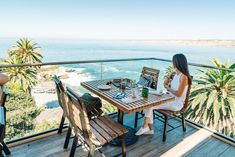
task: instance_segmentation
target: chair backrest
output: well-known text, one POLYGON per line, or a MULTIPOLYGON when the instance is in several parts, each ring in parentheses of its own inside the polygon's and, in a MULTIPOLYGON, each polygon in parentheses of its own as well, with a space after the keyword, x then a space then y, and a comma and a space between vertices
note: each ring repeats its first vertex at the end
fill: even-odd
POLYGON ((8 91, 7 86, 4 85, 0 87, 1 95, 0 102, 0 106, 5 106, 6 99, 8 94, 8 91))
POLYGON ((5 105, 6 99, 8 95, 7 87, 5 86, 4 86, 0 89, 2 92, 0 103, 0 143, 3 142, 4 138, 5 138, 5 134, 6 120, 6 110, 5 105))
POLYGON ((61 81, 58 76, 55 75, 53 78, 54 82, 55 82, 57 95, 59 104, 63 110, 65 105, 64 102, 65 104, 64 99, 63 93, 65 92, 65 91, 64 87, 61 81))
POLYGON ((90 141, 91 135, 91 133, 89 121, 86 109, 84 104, 82 101, 80 96, 71 89, 72 88, 67 87, 67 91, 68 101, 67 103, 69 111, 69 115, 68 118, 70 122, 74 129, 75 133, 77 133, 82 132, 83 136, 87 142, 90 141))
MULTIPOLYGON (((188 85, 188 88, 185 100, 183 107, 180 111, 181 112, 185 112, 188 106, 189 102, 189 97, 191 89, 191 85, 188 85)), ((191 76, 191 81, 193 78, 193 76, 191 76)))
POLYGON ((160 70, 152 68, 147 67, 143 67, 142 74, 140 75, 151 76, 152 78, 152 84, 150 86, 151 88, 156 89, 157 89, 158 79, 160 71, 160 70))

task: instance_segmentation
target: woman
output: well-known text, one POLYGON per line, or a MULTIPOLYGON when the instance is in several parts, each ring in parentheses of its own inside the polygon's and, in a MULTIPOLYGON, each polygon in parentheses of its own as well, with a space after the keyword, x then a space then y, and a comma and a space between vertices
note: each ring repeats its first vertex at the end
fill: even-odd
POLYGON ((143 125, 136 134, 136 135, 149 134, 154 134, 153 125, 153 110, 156 109, 163 109, 168 110, 177 111, 181 110, 184 104, 189 85, 191 85, 191 78, 189 73, 187 61, 186 57, 182 54, 177 54, 173 56, 173 66, 175 70, 175 72, 168 76, 164 82, 164 86, 166 90, 173 94, 175 96, 175 100, 158 106, 153 107, 147 110, 146 110, 144 123, 143 125))

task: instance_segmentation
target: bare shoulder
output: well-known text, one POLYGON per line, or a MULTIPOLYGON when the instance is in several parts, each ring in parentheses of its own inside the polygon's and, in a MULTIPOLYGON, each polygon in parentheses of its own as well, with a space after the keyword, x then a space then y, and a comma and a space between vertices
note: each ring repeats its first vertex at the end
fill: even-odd
POLYGON ((182 83, 183 82, 184 84, 188 84, 188 77, 186 75, 182 74, 180 79, 182 83))

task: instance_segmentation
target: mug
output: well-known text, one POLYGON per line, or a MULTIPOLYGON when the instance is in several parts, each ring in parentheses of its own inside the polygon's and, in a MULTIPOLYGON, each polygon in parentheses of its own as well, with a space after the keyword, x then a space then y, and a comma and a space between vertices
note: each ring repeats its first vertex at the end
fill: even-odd
POLYGON ((142 97, 147 98, 149 93, 149 89, 147 87, 143 87, 142 92, 142 97))

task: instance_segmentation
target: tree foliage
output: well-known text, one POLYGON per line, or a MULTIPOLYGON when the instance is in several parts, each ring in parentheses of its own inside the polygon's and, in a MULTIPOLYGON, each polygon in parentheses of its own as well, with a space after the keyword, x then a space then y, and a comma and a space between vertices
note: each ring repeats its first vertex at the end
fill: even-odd
MULTIPOLYGON (((9 56, 6 58, 2 59, 2 62, 6 64, 26 64, 41 63, 42 61, 42 56, 40 51, 40 47, 38 47, 37 43, 35 43, 30 40, 26 38, 23 38, 16 42, 18 43, 11 49, 7 51, 9 56)), ((37 72, 39 68, 40 67, 32 67, 29 66, 25 67, 13 67, 5 68, 4 71, 8 74, 10 78, 10 82, 20 85, 23 91, 30 94, 31 92, 32 87, 34 87, 37 83, 37 72)))
MULTIPOLYGON (((187 112, 187 117, 197 122, 201 123, 222 133, 232 136, 234 136, 235 128, 235 76, 234 72, 223 70, 212 69, 208 69, 203 71, 199 70, 201 74, 198 79, 195 79, 194 82, 190 97, 190 106, 187 112)), ((213 65, 217 67, 224 68, 235 69, 235 63, 231 65, 227 62, 224 64, 219 62, 217 59, 212 60, 213 65)))
POLYGON ((25 63, 41 63, 43 58, 40 51, 40 48, 37 43, 32 42, 32 41, 27 38, 21 38, 17 43, 14 47, 13 45, 13 49, 8 51, 9 56, 14 57, 21 58, 24 62, 25 63))
POLYGON ((164 77, 162 78, 165 79, 170 75, 175 72, 175 69, 171 66, 170 66, 166 68, 164 77))
POLYGON ((7 140, 16 138, 21 137, 31 132, 35 127, 35 118, 40 114, 41 110, 41 109, 36 106, 35 102, 31 96, 27 94, 23 93, 17 93, 19 94, 15 94, 8 96, 6 103, 7 117, 6 121, 7 125, 6 134, 6 138, 7 140))
POLYGON ((103 105, 102 103, 102 109, 105 114, 109 114, 112 113, 117 112, 117 108, 111 104, 105 101, 102 101, 103 105))
MULTIPOLYGON (((34 100, 31 95, 31 89, 38 83, 37 74, 39 70, 39 67, 26 66, 22 67, 12 67, 1 69, 7 73, 10 78, 10 82, 8 83, 10 94, 7 99, 6 103, 7 115, 6 124, 7 122, 6 136, 6 140, 10 140, 21 137, 36 133, 58 126, 58 123, 50 123, 46 121, 40 122, 37 124, 35 118, 41 113, 42 109, 37 107, 34 100)), ((11 48, 13 49, 8 50, 8 57, 1 60, 3 63, 12 65, 17 64, 25 64, 42 63, 42 57, 40 49, 37 44, 26 38, 23 38, 18 41, 16 45, 11 48)))
POLYGON ((51 122, 44 120, 41 122, 37 123, 37 124, 33 132, 36 133, 43 132, 43 131, 55 128, 58 128, 59 124, 59 123, 55 121, 51 122))
MULTIPOLYGON (((30 94, 31 90, 31 88, 35 86, 37 83, 37 72, 35 68, 29 67, 9 67, 4 69, 4 72, 6 72, 10 78, 10 82, 20 85, 23 91, 30 94)), ((1 61, 6 64, 24 64, 24 61, 20 58, 14 57, 10 57, 12 58, 5 58, 1 61)))
POLYGON ((16 94, 20 92, 23 92, 23 90, 20 84, 12 82, 8 82, 7 85, 9 92, 9 93, 14 94, 16 94))

